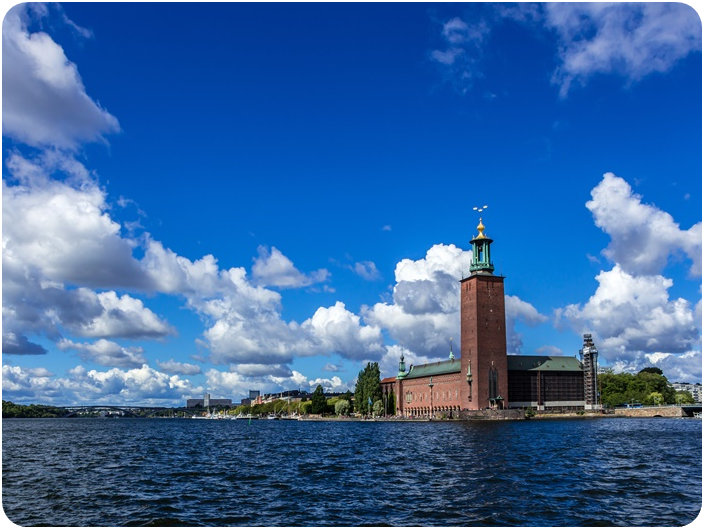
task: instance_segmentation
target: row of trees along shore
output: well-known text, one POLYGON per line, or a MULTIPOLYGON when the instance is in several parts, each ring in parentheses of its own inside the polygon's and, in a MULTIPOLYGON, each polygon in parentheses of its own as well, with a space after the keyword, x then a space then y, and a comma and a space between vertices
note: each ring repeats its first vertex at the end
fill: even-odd
POLYGON ((687 404, 695 403, 691 393, 687 391, 677 391, 671 386, 661 370, 655 367, 646 367, 636 374, 622 373, 617 374, 610 370, 597 376, 602 405, 609 407, 615 407, 635 403, 646 405, 687 404))

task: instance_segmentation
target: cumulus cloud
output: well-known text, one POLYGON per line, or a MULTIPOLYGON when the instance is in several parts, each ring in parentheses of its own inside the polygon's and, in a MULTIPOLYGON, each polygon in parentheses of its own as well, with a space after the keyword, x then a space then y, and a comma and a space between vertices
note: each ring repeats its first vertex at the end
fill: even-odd
POLYGON ((284 365, 280 369, 274 368, 273 370, 268 366, 261 366, 251 369, 248 375, 238 370, 225 372, 210 368, 206 373, 206 384, 209 392, 215 396, 226 398, 232 398, 237 401, 244 396, 248 395, 250 390, 258 390, 265 394, 288 390, 292 388, 300 388, 307 389, 313 384, 300 372, 288 370, 284 365))
POLYGON ((702 223, 700 222, 683 231, 670 215, 654 206, 642 203, 642 197, 634 192, 626 181, 612 173, 606 173, 600 183, 592 191, 592 200, 585 205, 594 215, 595 224, 610 236, 611 240, 603 254, 629 272, 636 274, 656 274, 661 272, 672 257, 688 257, 692 263, 690 272, 693 276, 701 277, 702 255, 702 223))
POLYGON ((334 376, 331 378, 319 378, 309 381, 309 388, 314 390, 319 384, 326 393, 341 393, 349 390, 354 391, 354 384, 350 383, 344 383, 338 376, 334 376))
POLYGON ((283 288, 297 288, 307 286, 327 280, 329 273, 326 269, 320 269, 309 274, 304 274, 297 270, 291 261, 276 248, 272 247, 270 251, 265 246, 260 246, 258 249, 259 256, 254 259, 254 263, 252 267, 252 274, 255 281, 262 286, 273 286, 283 288))
POLYGON ((644 353, 666 353, 685 354, 701 341, 701 332, 691 303, 681 297, 670 301, 668 291, 674 281, 660 275, 648 276, 633 276, 617 265, 612 270, 601 272, 596 278, 599 285, 594 295, 584 304, 573 304, 556 311, 558 322, 566 323, 579 334, 590 332, 594 334, 600 351, 607 363, 622 363, 637 362, 644 353))
POLYGON ((459 284, 463 266, 468 269, 471 258, 471 252, 462 250, 454 245, 438 244, 429 249, 424 258, 417 260, 405 259, 398 263, 395 270, 396 283, 393 289, 393 302, 378 303, 371 307, 364 307, 363 314, 365 322, 388 331, 390 337, 405 349, 433 357, 445 356, 450 338, 459 336, 459 284))
POLYGON ((360 317, 348 311, 343 302, 337 302, 334 306, 326 308, 322 307, 316 310, 315 314, 301 325, 308 332, 319 341, 317 347, 321 352, 334 353, 346 358, 359 360, 377 357, 383 352, 383 337, 379 328, 372 325, 362 325, 360 317))
POLYGON ((133 347, 125 348, 114 342, 103 339, 98 340, 93 343, 76 343, 66 339, 62 339, 57 345, 59 349, 64 351, 69 350, 76 350, 83 361, 96 363, 103 366, 112 367, 134 368, 142 366, 146 361, 143 353, 144 351, 142 347, 133 347))
POLYGON ((136 242, 122 237, 119 224, 109 217, 105 192, 91 179, 74 179, 59 181, 48 177, 58 160, 37 159, 29 161, 17 153, 12 153, 6 163, 11 176, 17 179, 17 185, 9 185, 3 178, 3 259, 20 263, 41 273, 42 277, 55 282, 98 288, 146 288, 150 286, 132 254, 136 242))
POLYGON ((78 366, 68 372, 66 377, 51 377, 46 373, 38 373, 34 370, 21 367, 3 365, 3 398, 11 400, 39 401, 49 404, 101 404, 130 403, 140 405, 158 405, 162 406, 181 405, 193 394, 203 394, 203 388, 193 387, 189 381, 157 371, 144 365, 139 368, 126 370, 114 368, 107 371, 87 370, 83 366, 78 366))
MULTIPOLYGON (((38 147, 54 147, 73 150, 83 143, 93 141, 105 141, 105 135, 120 131, 118 120, 87 95, 76 65, 68 60, 62 48, 46 33, 28 31, 28 25, 47 14, 46 9, 28 4, 21 4, 12 8, 6 15, 3 22, 2 51, 3 87, 2 126, 3 134, 31 146, 38 147)), ((64 20, 80 34, 87 35, 86 31, 69 21, 64 14, 64 20)))

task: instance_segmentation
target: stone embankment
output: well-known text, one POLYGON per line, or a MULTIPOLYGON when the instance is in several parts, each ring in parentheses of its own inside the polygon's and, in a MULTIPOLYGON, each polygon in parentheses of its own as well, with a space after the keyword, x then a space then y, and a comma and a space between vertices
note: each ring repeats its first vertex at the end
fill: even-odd
POLYGON ((649 407, 635 408, 615 408, 615 416, 626 417, 685 417, 687 415, 680 406, 647 406, 649 407))

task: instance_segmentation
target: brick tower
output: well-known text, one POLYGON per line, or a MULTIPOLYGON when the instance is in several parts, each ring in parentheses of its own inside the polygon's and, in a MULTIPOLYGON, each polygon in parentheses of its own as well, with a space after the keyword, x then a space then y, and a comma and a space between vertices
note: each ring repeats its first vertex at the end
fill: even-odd
POLYGON ((494 269, 490 254, 490 246, 493 241, 484 234, 484 226, 480 218, 478 228, 479 234, 470 241, 472 246, 472 260, 469 277, 461 281, 461 359, 462 373, 466 382, 463 386, 463 408, 474 410, 489 408, 508 408, 508 389, 506 332, 504 292, 504 278, 493 274, 494 269))

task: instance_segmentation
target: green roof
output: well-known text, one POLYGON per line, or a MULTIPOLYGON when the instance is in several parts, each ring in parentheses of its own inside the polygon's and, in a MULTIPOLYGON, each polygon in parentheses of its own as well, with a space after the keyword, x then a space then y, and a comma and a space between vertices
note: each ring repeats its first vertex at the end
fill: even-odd
POLYGON ((583 371, 581 362, 575 357, 561 356, 522 355, 521 355, 508 355, 508 370, 557 371, 583 371))
POLYGON ((400 377, 406 379, 419 378, 433 376, 455 373, 461 372, 461 362, 457 359, 415 366, 411 366, 410 370, 405 377, 400 377))

